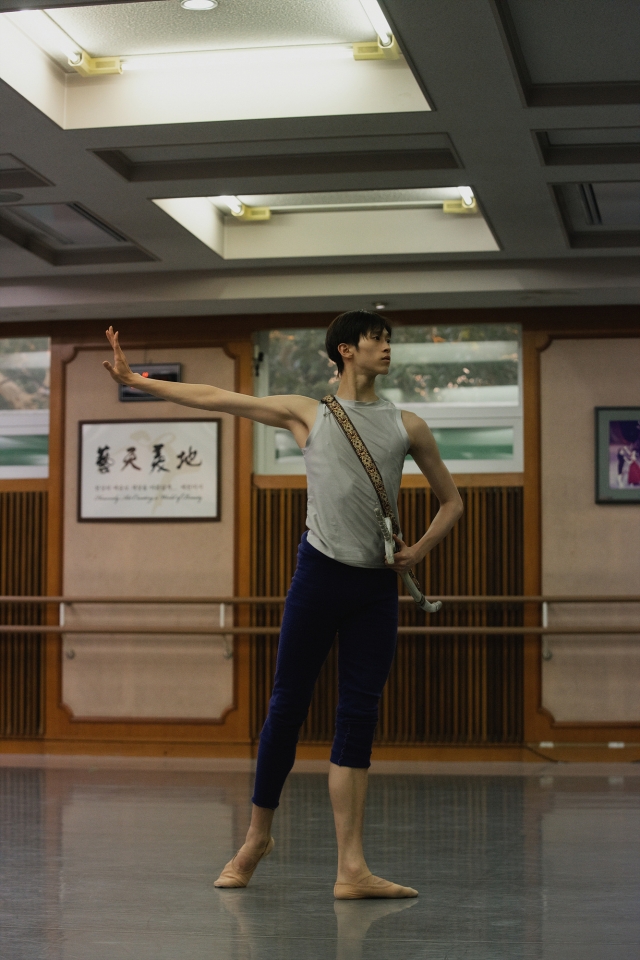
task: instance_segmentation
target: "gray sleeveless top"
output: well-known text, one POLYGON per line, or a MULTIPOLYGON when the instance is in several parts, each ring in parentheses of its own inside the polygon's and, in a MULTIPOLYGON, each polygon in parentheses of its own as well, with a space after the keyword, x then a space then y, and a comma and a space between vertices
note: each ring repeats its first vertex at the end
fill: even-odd
MULTIPOLYGON (((375 490, 354 450, 327 406, 320 402, 315 422, 303 451, 306 466, 308 493, 308 543, 323 554, 344 564, 368 568, 384 568, 384 542, 373 511, 379 503, 375 490)), ((339 400, 367 447, 379 469, 391 504, 397 516, 397 502, 404 459, 411 445, 399 411, 390 401, 380 400, 372 402, 339 400)))

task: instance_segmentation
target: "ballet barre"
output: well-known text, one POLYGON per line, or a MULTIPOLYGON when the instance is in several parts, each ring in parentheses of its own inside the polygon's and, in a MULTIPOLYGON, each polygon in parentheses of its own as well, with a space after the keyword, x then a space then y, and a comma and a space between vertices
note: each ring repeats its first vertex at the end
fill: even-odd
MULTIPOLYGON (((243 597, 231 596, 209 597, 158 597, 140 596, 120 597, 116 598, 95 596, 25 596, 7 595, 0 597, 0 604, 32 604, 36 605, 57 604, 181 604, 216 605, 222 604, 233 605, 260 605, 281 604, 285 602, 286 597, 253 596, 243 597)), ((640 603, 640 595, 584 595, 483 595, 479 596, 439 595, 433 598, 448 603, 588 603, 640 603)), ((403 595, 399 597, 400 602, 413 602, 411 597, 403 595)))
MULTIPOLYGON (((95 596, 9 596, 0 596, 0 606, 58 607, 58 623, 25 624, 11 623, 0 624, 0 635, 64 635, 105 636, 240 637, 273 637, 281 633, 278 625, 249 624, 234 626, 225 626, 226 608, 249 608, 253 613, 258 608, 282 606, 287 598, 262 596, 176 597, 131 596, 118 598, 95 596), (219 606, 219 626, 134 626, 86 624, 76 625, 65 624, 65 608, 76 605, 138 605, 219 606)), ((543 657, 546 661, 552 657, 547 637, 615 636, 631 638, 640 637, 640 623, 636 626, 575 625, 571 626, 548 626, 548 612, 550 604, 611 604, 640 603, 640 595, 595 596, 565 595, 501 595, 469 596, 443 595, 432 598, 450 605, 535 605, 541 608, 541 625, 495 625, 482 624, 398 625, 398 636, 491 636, 516 639, 527 636, 540 637, 543 657)), ((400 603, 414 603, 410 596, 399 596, 400 603)))

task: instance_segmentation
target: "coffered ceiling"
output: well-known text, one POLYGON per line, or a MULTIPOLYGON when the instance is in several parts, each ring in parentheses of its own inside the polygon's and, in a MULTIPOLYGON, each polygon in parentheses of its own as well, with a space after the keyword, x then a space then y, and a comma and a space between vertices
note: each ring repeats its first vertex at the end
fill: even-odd
POLYGON ((355 60, 353 44, 376 46, 376 33, 359 0, 221 0, 211 11, 184 11, 177 0, 104 4, 0 1, 0 319, 81 318, 341 309, 383 301, 392 309, 551 304, 637 303, 640 295, 640 5, 631 0, 381 0, 401 56, 355 60), (124 72, 81 77, 54 38, 62 36, 90 58, 117 57, 124 72), (222 197, 238 198, 245 215, 235 216, 222 197), (464 205, 459 186, 471 189, 476 203, 464 205), (260 221, 250 211, 268 209, 260 221))

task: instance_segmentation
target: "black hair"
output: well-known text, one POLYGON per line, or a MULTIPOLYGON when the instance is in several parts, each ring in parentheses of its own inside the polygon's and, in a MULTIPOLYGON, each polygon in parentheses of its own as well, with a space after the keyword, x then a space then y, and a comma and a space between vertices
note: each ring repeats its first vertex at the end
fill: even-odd
POLYGON ((391 327, 389 321, 381 315, 364 310, 347 311, 335 318, 330 324, 326 334, 325 344, 328 357, 337 364, 339 376, 344 372, 344 361, 338 349, 339 343, 345 343, 357 348, 361 338, 366 337, 373 333, 380 333, 384 330, 391 336, 391 327))

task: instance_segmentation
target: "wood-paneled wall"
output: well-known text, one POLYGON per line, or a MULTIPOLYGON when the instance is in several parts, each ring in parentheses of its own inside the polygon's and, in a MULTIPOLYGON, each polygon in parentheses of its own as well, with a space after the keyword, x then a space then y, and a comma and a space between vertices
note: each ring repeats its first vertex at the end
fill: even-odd
MULTIPOLYGON (((8 491, 0 493, 0 594, 7 596, 46 595, 46 571, 47 493, 43 491, 8 491)), ((40 736, 43 732, 44 667, 43 660, 43 639, 41 635, 8 634, 0 634, 0 736, 15 738, 40 736)), ((0 623, 5 624, 40 624, 44 622, 44 609, 32 605, 0 603, 0 623)))
MULTIPOLYGON (((377 740, 381 744, 515 744, 523 741, 523 686, 522 641, 517 635, 493 637, 474 636, 402 635, 382 702, 377 740)), ((472 487, 460 489, 466 512, 450 536, 423 561, 417 572, 429 595, 519 595, 523 589, 522 487, 472 487)), ((295 566, 296 548, 305 525, 306 493, 304 489, 259 489, 253 489, 251 594, 278 597, 285 594, 295 566)), ((437 617, 428 617, 412 604, 401 605, 401 624, 407 626, 423 624, 516 626, 522 623, 522 605, 474 604, 457 606, 450 602, 437 617)), ((308 718, 301 733, 301 742, 314 743, 331 741, 337 698, 337 661, 335 644, 320 676, 308 718)), ((266 714, 277 649, 277 638, 264 636, 253 640, 251 662, 252 737, 257 737, 266 714)), ((437 499, 427 487, 402 488, 399 503, 401 524, 408 542, 415 542, 427 528, 437 509, 437 499)), ((256 611, 256 624, 278 624, 281 610, 274 607, 256 611)))

